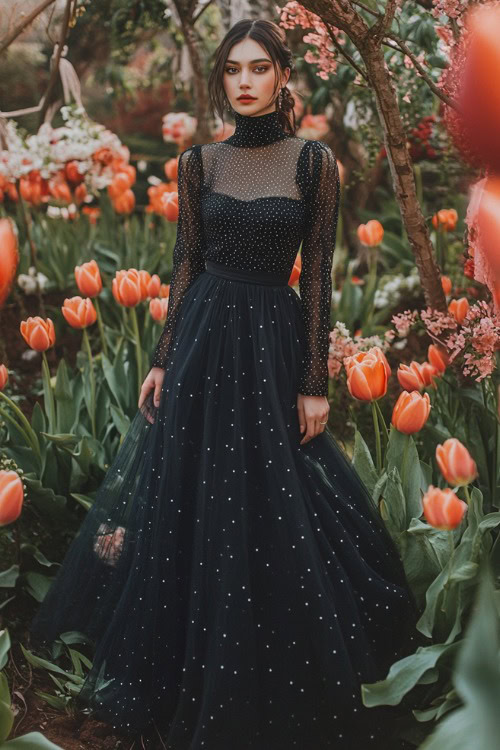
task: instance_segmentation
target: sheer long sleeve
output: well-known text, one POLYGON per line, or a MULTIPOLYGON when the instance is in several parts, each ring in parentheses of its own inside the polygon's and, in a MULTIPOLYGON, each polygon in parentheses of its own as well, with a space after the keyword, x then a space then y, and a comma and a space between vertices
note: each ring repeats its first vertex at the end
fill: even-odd
POLYGON ((180 154, 178 172, 178 200, 179 210, 176 240, 173 252, 173 263, 166 322, 151 360, 151 367, 166 368, 170 352, 178 310, 187 289, 198 274, 204 270, 203 241, 203 231, 201 215, 201 189, 203 181, 203 168, 200 144, 188 148, 180 154))
POLYGON ((310 184, 308 195, 308 214, 302 244, 301 255, 302 265, 299 280, 299 289, 306 334, 306 347, 299 386, 299 392, 305 395, 328 395, 328 362, 332 280, 331 275, 336 236, 340 197, 340 182, 337 161, 330 147, 321 141, 310 141, 307 149, 308 169, 310 184))

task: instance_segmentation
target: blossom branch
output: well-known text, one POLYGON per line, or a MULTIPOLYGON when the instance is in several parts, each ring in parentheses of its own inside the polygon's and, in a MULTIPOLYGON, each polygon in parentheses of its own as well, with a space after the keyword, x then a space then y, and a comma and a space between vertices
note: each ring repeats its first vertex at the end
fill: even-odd
POLYGON ((327 30, 333 44, 339 53, 343 55, 347 61, 358 73, 361 76, 368 82, 368 76, 365 70, 364 70, 356 63, 351 55, 343 49, 336 39, 331 27, 329 24, 324 24, 327 30))

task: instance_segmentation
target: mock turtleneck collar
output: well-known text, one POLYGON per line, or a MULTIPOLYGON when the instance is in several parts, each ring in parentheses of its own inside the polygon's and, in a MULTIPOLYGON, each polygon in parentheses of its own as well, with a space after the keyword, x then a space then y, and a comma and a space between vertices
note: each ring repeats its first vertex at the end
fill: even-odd
POLYGON ((269 144, 289 136, 283 129, 279 122, 278 113, 275 109, 274 111, 258 116, 245 115, 235 111, 234 113, 235 123, 235 132, 225 142, 234 146, 260 146, 269 144))

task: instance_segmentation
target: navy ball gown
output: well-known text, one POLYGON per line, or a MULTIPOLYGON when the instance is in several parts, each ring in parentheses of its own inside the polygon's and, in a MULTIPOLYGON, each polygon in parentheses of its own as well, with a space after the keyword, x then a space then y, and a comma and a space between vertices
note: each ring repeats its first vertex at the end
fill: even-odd
POLYGON ((302 446, 297 413, 297 394, 327 396, 332 264, 341 184, 336 159, 327 144, 284 133, 276 111, 255 117, 236 113, 236 132, 224 141, 187 147, 179 161, 179 215, 167 319, 150 365, 166 369, 158 408, 149 397, 136 415, 87 515, 30 627, 32 645, 49 646, 62 631, 79 630, 95 643, 94 661, 76 701, 94 717, 131 733, 155 728, 169 750, 314 750, 371 747, 388 733, 376 710, 362 707, 359 684, 383 678, 389 665, 405 651, 415 620, 415 606, 398 553, 365 487, 327 429, 302 446), (300 297, 287 283, 301 242, 300 297))

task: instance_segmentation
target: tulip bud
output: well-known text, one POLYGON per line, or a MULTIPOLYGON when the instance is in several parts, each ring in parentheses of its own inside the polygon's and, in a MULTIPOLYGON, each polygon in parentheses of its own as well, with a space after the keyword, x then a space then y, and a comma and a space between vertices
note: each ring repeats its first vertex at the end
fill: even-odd
POLYGON ((452 283, 450 278, 446 276, 442 276, 441 278, 441 282, 444 293, 446 296, 450 295, 450 294, 452 290, 452 283))
POLYGON ((444 373, 449 362, 449 357, 447 353, 444 348, 431 344, 428 348, 428 357, 429 361, 439 373, 444 373))
POLYGON ((450 313, 460 325, 462 325, 466 317, 469 310, 469 304, 468 300, 464 297, 452 300, 448 307, 449 314, 450 313))
POLYGON ((346 358, 345 363, 347 375, 347 383, 349 391, 354 398, 365 401, 372 401, 377 400, 385 395, 387 391, 388 376, 385 363, 374 351, 358 353, 365 356, 357 359, 358 355, 346 358))
POLYGON ((38 316, 33 317, 29 317, 26 321, 22 321, 20 325, 20 330, 23 337, 29 346, 36 351, 45 351, 53 346, 55 342, 55 331, 53 322, 49 317, 45 320, 38 316))
POLYGON ((130 307, 136 306, 142 299, 142 296, 139 272, 135 269, 129 269, 116 271, 115 277, 112 282, 112 293, 118 303, 130 307))
POLYGON ((79 295, 72 298, 66 298, 61 309, 66 320, 73 328, 82 329, 87 327, 95 322, 97 317, 96 311, 90 298, 83 299, 79 295))
POLYGON ((102 291, 102 282, 99 268, 97 263, 94 259, 79 266, 76 266, 74 271, 76 283, 81 294, 87 297, 95 297, 102 291))
POLYGON ((373 219, 364 224, 360 224, 357 229, 358 237, 363 245, 373 247, 379 245, 382 241, 384 234, 384 230, 382 224, 377 220, 373 219))
POLYGON ((7 368, 4 364, 0 364, 0 390, 3 390, 8 380, 8 372, 7 368))
POLYGON ((10 471, 0 470, 0 527, 12 523, 20 516, 24 498, 23 484, 18 474, 14 471, 10 471))
POLYGON ((421 371, 421 367, 419 363, 414 361, 409 364, 411 365, 400 364, 397 373, 398 380, 402 388, 410 392, 413 391, 421 391, 425 386, 424 378, 421 371))
POLYGON ((449 488, 442 490, 432 485, 430 485, 423 498, 423 507, 424 515, 429 524, 434 527, 441 530, 451 530, 457 527, 461 522, 468 508, 467 504, 458 498, 454 492, 449 488))
POLYGON ((150 300, 149 308, 152 318, 156 321, 164 321, 167 315, 168 305, 168 297, 166 298, 155 297, 150 300))
POLYGON ((436 459, 440 470, 443 476, 450 485, 455 486, 462 486, 467 485, 475 479, 478 475, 477 466, 466 447, 457 438, 451 438, 446 440, 443 444, 436 447, 436 459))
POLYGON ((398 431, 407 434, 413 434, 421 430, 426 423, 429 416, 431 407, 429 395, 426 393, 422 395, 416 391, 410 393, 403 391, 400 395, 394 407, 392 417, 392 424, 398 431))

